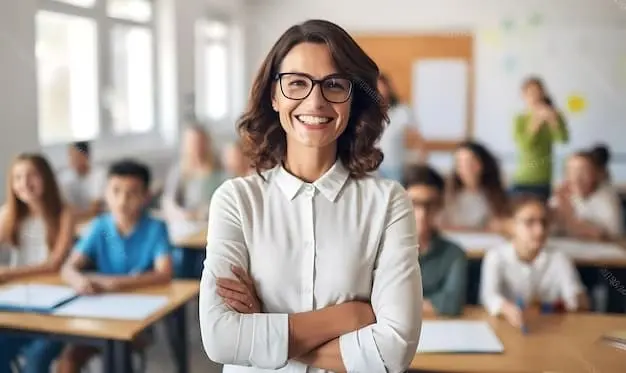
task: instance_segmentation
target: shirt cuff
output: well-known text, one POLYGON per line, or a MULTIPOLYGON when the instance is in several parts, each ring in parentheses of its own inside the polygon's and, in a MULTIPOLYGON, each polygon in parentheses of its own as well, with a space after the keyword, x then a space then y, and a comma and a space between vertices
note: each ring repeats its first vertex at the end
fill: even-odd
POLYGON ((249 361, 253 366, 264 369, 278 369, 284 367, 288 361, 288 349, 289 337, 288 314, 263 314, 259 313, 242 315, 238 335, 237 351, 235 351, 235 361, 249 361))
POLYGON ((386 369, 381 357, 373 335, 372 325, 366 327, 350 333, 341 336, 339 341, 341 356, 347 373, 386 373, 386 369))
POLYGON ((486 306, 488 313, 492 316, 496 316, 500 314, 504 300, 505 299, 501 296, 497 296, 492 299, 490 299, 486 302, 486 306))

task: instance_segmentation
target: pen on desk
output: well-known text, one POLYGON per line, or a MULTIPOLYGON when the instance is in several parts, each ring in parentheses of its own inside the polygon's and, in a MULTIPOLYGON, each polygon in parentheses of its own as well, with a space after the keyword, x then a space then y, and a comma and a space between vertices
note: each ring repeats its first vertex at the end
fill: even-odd
MULTIPOLYGON (((523 312, 525 308, 524 302, 522 298, 523 297, 518 297, 517 300, 517 305, 523 313, 523 312)), ((528 334, 528 330, 527 326, 523 317, 522 318, 521 330, 523 334, 528 334)))

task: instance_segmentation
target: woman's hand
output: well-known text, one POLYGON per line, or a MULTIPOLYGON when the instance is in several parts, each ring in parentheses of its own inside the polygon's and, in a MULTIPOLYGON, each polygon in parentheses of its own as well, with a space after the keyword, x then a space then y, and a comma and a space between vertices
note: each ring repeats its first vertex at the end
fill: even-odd
POLYGON ((262 308, 261 303, 257 295, 253 280, 251 278, 244 269, 237 267, 233 267, 232 270, 238 280, 236 280, 225 278, 217 278, 217 292, 224 300, 227 305, 237 312, 246 314, 255 313, 260 313, 262 308))

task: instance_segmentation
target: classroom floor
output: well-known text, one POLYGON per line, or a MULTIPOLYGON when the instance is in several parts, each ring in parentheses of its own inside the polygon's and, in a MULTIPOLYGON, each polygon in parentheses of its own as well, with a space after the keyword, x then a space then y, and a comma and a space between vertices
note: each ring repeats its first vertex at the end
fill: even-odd
MULTIPOLYGON (((187 308, 189 335, 189 349, 190 369, 189 373, 220 373, 222 370, 222 366, 209 360, 203 350, 198 322, 198 307, 197 300, 189 304, 187 308)), ((147 367, 147 372, 152 373, 171 373, 176 371, 171 352, 165 338, 163 329, 159 328, 157 336, 158 343, 157 343, 149 349, 147 357, 148 362, 147 367)))

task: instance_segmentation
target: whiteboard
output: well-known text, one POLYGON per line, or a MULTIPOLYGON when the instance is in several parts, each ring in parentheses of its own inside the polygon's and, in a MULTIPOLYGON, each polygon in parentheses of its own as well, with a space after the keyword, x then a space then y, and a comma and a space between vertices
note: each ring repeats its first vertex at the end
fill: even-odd
POLYGON ((586 28, 582 26, 551 26, 546 24, 532 28, 519 28, 513 31, 477 30, 475 52, 476 67, 475 76, 476 93, 475 100, 475 137, 498 153, 512 155, 515 151, 513 136, 514 116, 523 109, 521 86, 526 76, 537 75, 543 79, 557 107, 565 115, 570 133, 570 143, 557 148, 557 153, 563 155, 601 141, 605 142, 616 152, 626 147, 626 41, 626 29, 609 26, 602 28, 586 28), (569 104, 572 98, 578 96, 584 100, 585 108, 579 112, 571 112, 569 104), (498 33, 498 38, 494 39, 493 33, 498 33))
POLYGON ((423 136, 428 139, 458 139, 465 138, 467 121, 468 73, 467 63, 461 59, 421 59, 414 62, 412 72, 412 106, 420 123, 420 130, 423 136))

